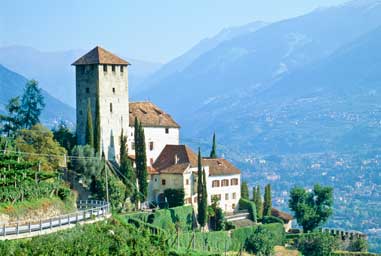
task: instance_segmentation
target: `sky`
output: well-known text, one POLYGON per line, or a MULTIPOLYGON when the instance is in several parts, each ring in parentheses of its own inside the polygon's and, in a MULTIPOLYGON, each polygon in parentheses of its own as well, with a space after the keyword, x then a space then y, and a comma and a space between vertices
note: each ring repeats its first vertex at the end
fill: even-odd
POLYGON ((258 20, 272 22, 305 14, 317 8, 344 3, 348 0, 216 0, 81 0, 2 0, 0 8, 0 46, 18 45, 29 46, 44 51, 51 51, 75 49, 91 49, 97 45, 131 58, 155 62, 165 63, 185 52, 201 40, 214 35, 224 28, 242 25, 258 20))

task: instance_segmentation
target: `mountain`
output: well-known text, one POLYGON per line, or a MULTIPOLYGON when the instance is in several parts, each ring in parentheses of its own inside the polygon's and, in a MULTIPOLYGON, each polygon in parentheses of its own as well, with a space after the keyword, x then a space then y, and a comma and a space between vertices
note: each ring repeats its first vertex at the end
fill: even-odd
MULTIPOLYGON (((380 1, 355 1, 344 5, 316 10, 306 15, 268 25, 256 31, 246 33, 223 42, 200 56, 180 72, 173 73, 149 86, 150 90, 140 94, 136 97, 142 99, 147 95, 153 101, 168 111, 181 123, 197 109, 202 105, 217 98, 245 90, 250 89, 254 91, 264 89, 291 72, 330 56, 333 52, 362 35, 378 27, 381 23, 381 8, 380 1)), ((165 69, 166 65, 161 69, 165 69)))
MULTIPOLYGON (((62 120, 67 121, 73 123, 75 122, 75 109, 53 97, 44 90, 42 90, 42 94, 43 94, 46 105, 41 115, 41 120, 45 125, 49 126, 53 126, 57 122, 62 120)), ((5 113, 5 106, 9 101, 10 98, 22 95, 27 79, 24 77, 0 65, 0 112, 5 113)))
MULTIPOLYGON (((72 106, 75 106, 75 80, 74 67, 70 65, 77 59, 89 50, 73 50, 49 52, 40 51, 30 47, 18 46, 0 47, 0 64, 26 77, 39 81, 40 86, 53 96, 72 106)), ((160 68, 161 64, 126 58, 132 64, 129 69, 130 87, 134 90, 148 76, 160 68)))
POLYGON ((200 56, 216 47, 223 42, 242 35, 249 33, 254 32, 267 25, 269 25, 265 22, 260 21, 256 21, 243 26, 241 26, 228 28, 224 29, 216 35, 210 38, 206 38, 202 40, 184 54, 178 57, 166 64, 156 72, 151 75, 144 81, 140 84, 139 89, 133 92, 133 96, 137 95, 139 98, 141 92, 145 93, 161 81, 172 75, 172 76, 183 71, 187 67, 200 56))

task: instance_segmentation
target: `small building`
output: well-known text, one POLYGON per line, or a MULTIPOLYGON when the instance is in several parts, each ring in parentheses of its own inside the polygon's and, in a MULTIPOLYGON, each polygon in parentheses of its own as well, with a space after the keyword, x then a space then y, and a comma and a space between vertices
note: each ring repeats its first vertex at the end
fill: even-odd
POLYGON ((146 146, 147 166, 152 166, 152 165, 166 145, 179 145, 180 127, 172 117, 157 106, 151 102, 145 101, 147 102, 129 102, 129 120, 128 141, 128 151, 132 158, 134 158, 135 153, 134 132, 135 118, 137 118, 144 128, 146 146))
POLYGON ((283 220, 284 224, 284 228, 287 233, 292 227, 292 223, 293 217, 289 214, 281 211, 275 208, 272 208, 271 211, 271 215, 280 219, 283 220))
MULTIPOLYGON (((185 195, 184 200, 185 204, 191 204, 197 207, 197 185, 198 157, 190 148, 185 145, 166 145, 153 165, 149 173, 150 177, 148 197, 150 202, 160 202, 163 194, 166 189, 183 189, 185 195)), ((226 212, 233 212, 240 198, 240 190, 241 176, 240 171, 229 162, 222 158, 210 159, 212 158, 202 158, 202 165, 206 175, 208 200, 208 204, 211 204, 213 196, 219 199, 220 207, 226 212)))

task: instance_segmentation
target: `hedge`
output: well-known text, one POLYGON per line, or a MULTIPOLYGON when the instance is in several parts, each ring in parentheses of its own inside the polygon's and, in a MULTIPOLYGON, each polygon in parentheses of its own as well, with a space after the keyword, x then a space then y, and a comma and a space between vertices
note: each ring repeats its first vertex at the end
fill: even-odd
POLYGON ((151 213, 143 212, 137 212, 139 213, 134 213, 125 215, 126 219, 132 218, 134 219, 138 219, 144 222, 148 222, 148 218, 150 214, 151 213))
POLYGON ((257 222, 257 213, 255 203, 246 199, 241 198, 239 201, 239 210, 248 210, 249 214, 250 214, 249 217, 252 221, 257 222))

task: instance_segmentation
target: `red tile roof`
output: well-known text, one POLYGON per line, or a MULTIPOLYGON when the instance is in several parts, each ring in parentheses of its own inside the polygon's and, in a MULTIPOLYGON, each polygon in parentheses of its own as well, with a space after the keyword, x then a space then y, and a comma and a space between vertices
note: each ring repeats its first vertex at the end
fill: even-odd
POLYGON ((176 128, 180 128, 180 127, 169 114, 166 113, 154 104, 148 101, 146 102, 129 102, 129 120, 130 126, 134 126, 135 121, 135 117, 137 117, 144 127, 161 127, 176 128))
POLYGON ((166 145, 165 147, 156 160, 153 165, 154 168, 161 173, 181 174, 189 167, 196 167, 198 164, 198 157, 190 148, 185 145, 166 145))
POLYGON ((228 175, 239 174, 242 172, 241 171, 228 161, 226 159, 220 158, 204 158, 203 160, 205 166, 209 166, 209 175, 212 176, 219 176, 228 175))
POLYGON ((294 219, 293 218, 290 214, 289 214, 281 211, 275 208, 272 208, 271 211, 271 215, 275 217, 277 217, 281 219, 286 223, 294 219))
POLYGON ((106 50, 98 46, 97 46, 86 54, 75 61, 72 65, 79 65, 100 64, 105 64, 124 65, 130 65, 130 63, 126 61, 106 50))

